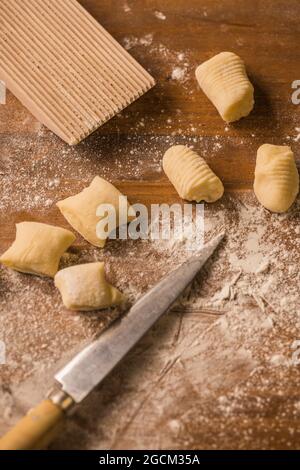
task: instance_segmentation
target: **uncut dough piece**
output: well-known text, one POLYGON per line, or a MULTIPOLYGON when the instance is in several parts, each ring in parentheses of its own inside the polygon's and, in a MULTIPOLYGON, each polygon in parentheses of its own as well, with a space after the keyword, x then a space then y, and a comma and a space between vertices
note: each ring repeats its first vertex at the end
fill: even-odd
POLYGON ((199 84, 204 92, 217 109, 223 120, 227 122, 231 122, 236 121, 243 117, 247 116, 253 108, 254 104, 254 89, 247 75, 244 63, 240 57, 231 52, 222 52, 197 67, 196 72, 196 77, 199 84))
POLYGON ((167 176, 175 188, 181 198, 191 201, 199 202, 203 200, 207 202, 213 202, 221 198, 224 192, 224 188, 221 181, 210 168, 202 157, 189 148, 183 145, 176 145, 168 149, 164 155, 163 160, 163 168, 167 176))
POLYGON ((295 200, 299 190, 299 176, 296 165, 293 152, 289 146, 281 146, 265 144, 258 148, 255 172, 254 191, 257 198, 262 205, 271 211, 280 213, 288 210, 295 200))
POLYGON ((68 230, 58 227, 46 224, 34 222, 24 222, 16 224, 16 239, 8 250, 0 257, 0 262, 10 268, 21 272, 45 276, 53 277, 58 269, 60 259, 63 254, 75 240, 75 235, 68 230))
MULTIPOLYGON (((101 219, 101 217, 96 215, 96 212, 99 205, 104 204, 110 204, 116 209, 116 224, 113 228, 118 227, 119 213, 119 197, 124 197, 121 192, 110 183, 104 179, 96 175, 91 184, 76 195, 67 198, 58 202, 57 205, 59 209, 71 226, 85 238, 89 242, 93 245, 99 247, 104 247, 106 242, 107 236, 104 238, 98 238, 96 231, 97 224, 101 219)), ((129 216, 127 222, 135 218, 129 216)), ((127 209, 130 210, 129 204, 127 204, 127 209)))
POLYGON ((124 302, 125 297, 121 292, 106 281, 105 277, 104 262, 96 262, 72 266, 59 271, 54 278, 55 285, 59 290, 62 296, 63 303, 68 309, 85 311, 108 308, 124 302))

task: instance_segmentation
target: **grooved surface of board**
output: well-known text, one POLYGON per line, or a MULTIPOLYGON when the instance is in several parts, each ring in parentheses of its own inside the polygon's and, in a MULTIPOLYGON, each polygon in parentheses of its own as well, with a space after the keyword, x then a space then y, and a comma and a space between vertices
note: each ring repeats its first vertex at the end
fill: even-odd
POLYGON ((69 144, 76 144, 139 97, 154 85, 154 80, 76 0, 2 0, 0 7, 0 78, 6 82, 7 86, 39 120, 69 144))

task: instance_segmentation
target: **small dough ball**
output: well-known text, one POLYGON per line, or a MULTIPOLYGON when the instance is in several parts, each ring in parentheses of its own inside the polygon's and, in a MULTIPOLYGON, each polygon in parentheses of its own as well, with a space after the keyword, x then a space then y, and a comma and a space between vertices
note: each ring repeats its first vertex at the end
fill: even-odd
POLYGON ((240 57, 231 52, 222 52, 197 67, 196 72, 196 77, 200 86, 204 92, 217 109, 223 120, 227 122, 231 122, 236 121, 243 117, 247 116, 253 108, 254 104, 254 89, 251 83, 248 79, 244 63, 240 57))
MULTIPOLYGON (((119 217, 119 197, 123 196, 121 192, 110 183, 97 175, 89 186, 76 195, 67 198, 58 202, 57 205, 59 209, 71 226, 85 238, 89 242, 93 245, 99 247, 104 247, 109 234, 103 238, 99 238, 96 233, 97 223, 101 220, 101 216, 96 215, 97 208, 102 204, 110 204, 116 209, 116 225, 111 229, 113 230, 118 227, 119 217)), ((127 221, 133 220, 135 217, 128 216, 127 221)), ((130 207, 127 203, 127 209, 130 210, 130 207)))
POLYGON ((224 190, 223 185, 221 181, 210 168, 202 157, 189 148, 183 145, 176 145, 168 149, 164 155, 163 160, 163 168, 167 176, 175 188, 181 198, 191 201, 195 201, 199 202, 203 200, 207 202, 213 202, 222 197, 224 190))
POLYGON ((293 152, 289 146, 281 146, 265 144, 258 148, 255 172, 254 191, 257 198, 263 206, 273 212, 281 213, 287 211, 294 202, 299 191, 299 176, 296 165, 293 152))
POLYGON ((108 308, 122 303, 125 299, 124 295, 117 289, 108 283, 105 278, 104 262, 90 263, 72 266, 59 271, 54 278, 55 285, 60 291, 64 305, 71 310, 78 310, 85 311, 108 308))
POLYGON ((9 249, 0 257, 0 262, 8 267, 21 272, 45 276, 53 277, 58 269, 60 259, 63 254, 75 240, 74 234, 68 230, 58 227, 46 224, 34 222, 24 222, 16 224, 16 239, 9 249))

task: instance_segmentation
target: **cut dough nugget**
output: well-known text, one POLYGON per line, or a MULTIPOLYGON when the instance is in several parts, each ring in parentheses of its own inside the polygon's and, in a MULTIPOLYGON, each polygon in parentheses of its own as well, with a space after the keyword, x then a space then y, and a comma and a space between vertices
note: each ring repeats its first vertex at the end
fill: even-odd
POLYGON ((191 201, 195 201, 199 202, 203 200, 207 202, 213 202, 222 197, 224 190, 222 182, 213 172, 202 157, 189 148, 183 145, 177 145, 168 149, 163 158, 163 168, 166 174, 177 191, 181 198, 191 201))
POLYGON ((240 57, 231 52, 222 52, 197 67, 196 72, 196 77, 201 88, 217 109, 223 120, 227 122, 231 122, 236 121, 243 117, 247 116, 253 108, 254 104, 254 97, 253 99, 254 90, 252 85, 247 76, 244 63, 240 57))
POLYGON ((55 277, 54 281, 61 294, 64 305, 69 309, 86 311, 107 308, 122 303, 125 299, 122 293, 117 289, 108 283, 105 278, 104 262, 96 262, 68 267, 58 272, 55 277))
POLYGON ((289 146, 281 146, 265 144, 258 148, 255 172, 254 191, 258 200, 263 206, 271 211, 280 213, 288 210, 293 203, 299 191, 299 177, 293 153, 289 146))
MULTIPOLYGON (((121 192, 110 183, 104 179, 98 176, 96 176, 88 187, 84 189, 78 194, 58 202, 57 205, 61 212, 73 228, 79 232, 85 239, 93 245, 99 247, 104 247, 108 235, 104 238, 99 238, 96 232, 97 224, 101 219, 101 217, 96 215, 97 209, 101 204, 109 204, 115 208, 116 214, 116 226, 112 228, 114 229, 118 227, 119 214, 119 198, 123 196, 121 192)), ((133 220, 134 216, 129 217, 127 221, 133 220)), ((130 210, 130 206, 128 204, 126 209, 130 210)))
POLYGON ((60 259, 62 255, 75 240, 74 234, 65 229, 46 224, 34 222, 23 222, 16 224, 16 238, 12 246, 0 257, 0 262, 8 267, 21 272, 45 276, 53 277, 58 269, 60 259))

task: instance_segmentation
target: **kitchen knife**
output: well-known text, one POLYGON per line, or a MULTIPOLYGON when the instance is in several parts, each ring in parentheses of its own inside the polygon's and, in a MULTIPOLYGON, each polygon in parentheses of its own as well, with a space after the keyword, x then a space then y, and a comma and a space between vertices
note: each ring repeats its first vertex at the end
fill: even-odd
POLYGON ((0 441, 0 450, 21 450, 38 449, 47 447, 56 434, 60 423, 74 405, 80 403, 114 368, 153 325, 170 307, 191 282, 225 236, 223 232, 202 247, 199 251, 180 266, 167 275, 134 304, 125 317, 117 321, 98 338, 77 355, 61 370, 55 376, 57 386, 55 390, 51 392, 48 398, 43 401, 16 424, 0 441))

